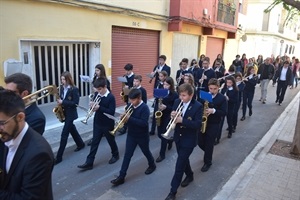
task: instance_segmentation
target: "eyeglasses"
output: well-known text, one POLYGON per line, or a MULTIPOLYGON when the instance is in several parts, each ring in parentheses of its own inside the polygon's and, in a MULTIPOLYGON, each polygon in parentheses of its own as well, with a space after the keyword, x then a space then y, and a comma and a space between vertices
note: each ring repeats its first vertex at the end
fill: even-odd
POLYGON ((5 121, 3 122, 4 121, 0 121, 0 127, 3 127, 4 128, 7 123, 12 119, 16 117, 17 114, 14 115, 5 121))

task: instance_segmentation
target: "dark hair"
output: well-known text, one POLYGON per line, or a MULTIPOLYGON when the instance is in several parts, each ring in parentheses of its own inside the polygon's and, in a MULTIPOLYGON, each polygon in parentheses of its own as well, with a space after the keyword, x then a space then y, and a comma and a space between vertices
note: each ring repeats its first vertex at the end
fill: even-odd
POLYGON ((129 100, 130 99, 134 99, 141 98, 141 90, 136 88, 132 88, 134 89, 131 89, 128 95, 129 100))
POLYGON ((194 77, 191 73, 187 73, 183 75, 189 77, 189 85, 190 83, 193 87, 194 83, 194 77))
POLYGON ((130 63, 129 63, 125 65, 124 68, 126 71, 134 70, 133 69, 133 65, 130 63))
POLYGON ((231 65, 228 70, 230 72, 235 72, 235 66, 233 65, 231 65))
POLYGON ((286 60, 286 62, 285 60, 283 64, 290 64, 290 62, 286 60))
POLYGON ((208 87, 210 85, 214 85, 220 87, 220 83, 218 79, 214 78, 211 78, 208 82, 208 87))
POLYGON ((25 112, 25 105, 23 99, 17 94, 13 91, 7 90, 1 90, 0 93, 0 112, 1 112, 8 116, 12 116, 18 113, 19 112, 25 112))
POLYGON ((106 78, 107 77, 106 74, 105 68, 103 64, 98 64, 94 67, 100 70, 100 77, 102 77, 106 78))
POLYGON ((250 75, 251 70, 255 68, 252 66, 251 66, 247 68, 247 71, 246 76, 250 75))
POLYGON ((187 58, 183 58, 181 62, 189 63, 187 62, 189 62, 187 58))
POLYGON ((234 90, 238 91, 238 88, 236 84, 236 80, 235 80, 234 76, 229 76, 225 78, 225 82, 227 82, 227 80, 228 80, 232 81, 234 90))
POLYGON ((172 77, 167 77, 165 81, 165 82, 169 84, 170 86, 169 90, 172 92, 176 91, 175 90, 174 83, 174 81, 172 77))
POLYGON ((64 77, 68 85, 73 86, 75 86, 71 73, 67 71, 64 72, 60 75, 63 77, 64 77))
POLYGON ((237 53, 236 58, 240 58, 240 55, 238 54, 237 53))
POLYGON ((194 61, 197 65, 197 60, 196 59, 192 59, 190 65, 191 66, 193 66, 194 61))
POLYGON ((31 78, 27 75, 22 73, 15 73, 5 78, 5 82, 6 84, 11 83, 15 83, 17 88, 18 92, 21 93, 26 90, 27 90, 30 95, 32 91, 32 82, 31 78))
POLYGON ((183 92, 187 92, 189 96, 193 95, 194 91, 194 89, 191 85, 187 83, 185 83, 181 84, 178 88, 178 92, 179 94, 183 92))
POLYGON ((210 63, 210 58, 209 57, 205 57, 203 60, 204 61, 208 61, 206 62, 210 63))
POLYGON ((165 62, 166 60, 167 59, 165 55, 160 55, 159 58, 163 59, 165 62))
POLYGON ((97 79, 96 79, 93 85, 95 88, 99 88, 100 87, 105 88, 103 87, 107 86, 107 79, 102 77, 101 77, 97 79))
MULTIPOLYGON (((236 72, 238 73, 235 73, 234 77, 237 78, 238 77, 243 78, 243 76, 241 72, 236 72)), ((248 66, 248 68, 249 68, 249 67, 248 66)))
POLYGON ((166 71, 162 71, 158 73, 163 74, 164 77, 168 77, 168 73, 166 71))
POLYGON ((142 81, 142 76, 140 75, 135 75, 134 78, 135 79, 140 81, 141 83, 142 81))

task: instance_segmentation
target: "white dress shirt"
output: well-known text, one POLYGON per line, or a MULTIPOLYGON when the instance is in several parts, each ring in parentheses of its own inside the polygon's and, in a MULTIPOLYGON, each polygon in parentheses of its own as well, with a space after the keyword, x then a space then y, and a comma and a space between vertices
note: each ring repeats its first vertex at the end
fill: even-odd
POLYGON ((191 101, 191 99, 189 102, 185 103, 183 103, 182 116, 183 117, 184 116, 187 109, 191 101))

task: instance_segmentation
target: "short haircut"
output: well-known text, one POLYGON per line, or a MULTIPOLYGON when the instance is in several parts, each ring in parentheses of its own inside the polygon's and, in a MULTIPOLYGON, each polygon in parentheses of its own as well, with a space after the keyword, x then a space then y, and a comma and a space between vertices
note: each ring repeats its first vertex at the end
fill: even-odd
POLYGON ((167 59, 165 55, 160 55, 159 58, 163 59, 165 62, 166 60, 167 59))
POLYGON ((168 77, 168 73, 166 71, 162 71, 158 73, 162 74, 164 77, 168 77))
POLYGON ((125 65, 124 68, 126 71, 134 70, 133 69, 133 65, 130 63, 129 63, 125 65))
POLYGON ((214 78, 211 78, 208 83, 208 86, 213 85, 220 87, 220 83, 218 79, 214 78))
POLYGON ((194 89, 191 85, 187 83, 185 83, 181 84, 178 88, 178 92, 179 94, 183 92, 187 92, 189 96, 193 95, 194 91, 194 89))
POLYGON ((210 63, 210 58, 209 57, 205 57, 203 60, 204 61, 208 61, 206 62, 210 63))
POLYGON ((5 83, 7 84, 11 83, 15 83, 18 91, 21 93, 27 90, 29 94, 31 94, 33 85, 32 82, 31 78, 27 75, 22 73, 15 73, 5 78, 5 83))
POLYGON ((128 95, 129 100, 130 99, 134 99, 141 98, 141 94, 142 96, 141 91, 141 90, 136 88, 132 88, 134 89, 131 89, 128 95))
POLYGON ((290 64, 290 62, 286 60, 286 62, 285 60, 283 64, 290 64))
POLYGON ((12 91, 8 90, 1 90, 0 93, 0 112, 1 112, 8 116, 12 116, 20 112, 25 112, 25 105, 23 100, 19 95, 12 91))
POLYGON ((240 57, 239 53, 237 56, 236 54, 236 58, 240 58, 240 57))
POLYGON ((105 88, 103 87, 107 86, 107 79, 102 77, 101 77, 97 79, 96 79, 93 85, 95 88, 101 88, 99 87, 105 88))
POLYGON ((189 63, 188 62, 190 61, 186 58, 183 58, 181 62, 189 63))
POLYGON ((140 75, 135 75, 134 78, 135 79, 140 81, 141 83, 142 81, 142 76, 140 75))

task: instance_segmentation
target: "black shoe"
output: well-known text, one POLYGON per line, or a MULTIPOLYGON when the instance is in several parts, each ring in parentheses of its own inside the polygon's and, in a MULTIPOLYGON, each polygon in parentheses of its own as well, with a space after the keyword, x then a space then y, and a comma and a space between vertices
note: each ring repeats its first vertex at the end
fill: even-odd
POLYGON ((232 137, 232 133, 229 133, 228 136, 228 138, 231 138, 232 137))
POLYGON ((281 103, 278 103, 279 106, 281 106, 281 103))
POLYGON ((219 140, 216 140, 214 144, 215 145, 219 144, 219 140))
POLYGON ((168 150, 171 150, 172 148, 173 141, 169 141, 171 142, 168 142, 168 150))
POLYGON ((249 109, 249 116, 252 116, 253 112, 252 114, 252 109, 249 109))
POLYGON ((266 101, 265 100, 261 103, 266 104, 266 101))
POLYGON ((162 156, 159 156, 156 160, 157 163, 160 162, 166 158, 162 156))
POLYGON ((171 192, 170 192, 166 198, 164 199, 167 200, 175 200, 176 196, 176 194, 175 194, 171 192))
POLYGON ((204 164, 202 168, 201 169, 202 172, 204 172, 208 171, 211 165, 212 164, 204 164))
POLYGON ((54 163, 55 165, 61 163, 62 162, 62 158, 55 158, 54 163))
POLYGON ((93 165, 91 164, 85 163, 81 165, 76 166, 79 168, 85 170, 89 170, 93 169, 93 165))
POLYGON ((119 129, 118 131, 119 135, 121 135, 125 134, 127 130, 123 127, 124 128, 119 129))
POLYGON ((109 164, 113 164, 114 163, 118 160, 119 160, 119 156, 114 156, 109 160, 109 164))
POLYGON ((232 133, 235 133, 236 131, 236 127, 233 127, 232 129, 232 133))
POLYGON ((123 184, 125 181, 125 179, 119 176, 117 178, 111 181, 112 184, 116 186, 123 184))
POLYGON ((90 139, 88 143, 87 142, 87 146, 91 146, 93 139, 90 139))
POLYGON ((181 187, 185 187, 189 185, 189 183, 193 181, 193 179, 194 181, 193 176, 186 176, 185 178, 181 183, 181 187))
POLYGON ((79 151, 85 147, 85 144, 82 145, 84 146, 78 147, 73 151, 75 152, 79 151))
POLYGON ((226 130, 227 132, 229 129, 229 127, 227 127, 226 130))
POLYGON ((239 120, 244 121, 245 120, 245 116, 244 116, 239 120))
POLYGON ((276 99, 275 103, 278 103, 279 99, 276 99))
POLYGON ((155 132, 150 131, 149 134, 150 135, 155 135, 155 132))
POLYGON ((145 172, 146 175, 148 175, 154 172, 156 168, 156 165, 150 167, 148 167, 145 172))

